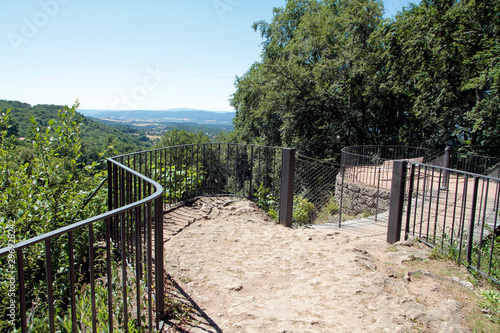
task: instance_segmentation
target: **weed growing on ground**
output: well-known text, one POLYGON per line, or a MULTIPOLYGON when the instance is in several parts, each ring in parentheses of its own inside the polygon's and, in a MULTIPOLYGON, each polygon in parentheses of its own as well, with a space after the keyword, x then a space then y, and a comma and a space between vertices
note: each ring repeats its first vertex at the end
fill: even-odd
POLYGON ((500 292, 495 290, 484 290, 479 293, 482 299, 478 306, 485 310, 487 316, 495 323, 500 325, 500 292))

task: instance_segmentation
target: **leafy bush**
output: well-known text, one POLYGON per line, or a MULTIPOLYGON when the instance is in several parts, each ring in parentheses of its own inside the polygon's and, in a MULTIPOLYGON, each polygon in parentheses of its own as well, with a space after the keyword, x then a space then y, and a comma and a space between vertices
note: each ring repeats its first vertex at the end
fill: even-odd
POLYGON ((271 192, 269 188, 265 188, 263 184, 261 183, 257 191, 258 192, 253 195, 255 195, 258 207, 260 208, 269 214, 273 219, 277 219, 277 214, 275 208, 278 204, 276 199, 272 193, 271 192))
POLYGON ((307 224, 305 223, 310 223, 311 214, 312 214, 315 208, 314 204, 309 201, 303 196, 294 196, 293 203, 293 220, 300 225, 307 224))
MULTIPOLYGON (((113 313, 113 318, 115 318, 117 327, 113 328, 118 332, 125 332, 125 327, 124 322, 122 322, 124 313, 123 293, 123 289, 120 271, 121 267, 112 260, 111 276, 113 313)), ((92 332, 92 322, 91 289, 89 284, 84 284, 80 289, 76 296, 77 327, 79 332, 92 332)), ((107 280, 103 278, 96 280, 94 297, 96 302, 96 324, 98 332, 104 332, 108 330, 108 320, 109 316, 107 303, 108 295, 107 280)), ((137 292, 136 277, 132 274, 127 276, 126 287, 129 319, 127 327, 128 332, 133 333, 146 331, 143 329, 138 329, 136 314, 131 312, 131 304, 135 303, 137 292)), ((57 316, 57 325, 60 332, 72 332, 72 318, 70 313, 65 316, 57 316)), ((144 325, 147 319, 145 315, 147 312, 147 308, 141 308, 141 323, 144 325)), ((144 294, 145 292, 146 281, 141 281, 139 293, 144 294)))
POLYGON ((320 209, 315 220, 315 222, 323 222, 325 221, 331 216, 338 214, 339 210, 339 209, 336 198, 332 193, 328 198, 328 200, 320 209))
POLYGON ((165 200, 172 202, 179 202, 185 200, 194 196, 205 178, 204 175, 203 167, 200 163, 197 167, 182 165, 180 169, 173 165, 167 167, 164 160, 161 160, 158 166, 153 166, 153 179, 161 184, 164 188, 165 200))
MULTIPOLYGON (((97 171, 98 164, 94 162, 89 165, 82 164, 82 147, 80 135, 80 118, 76 112, 78 103, 71 108, 66 107, 58 112, 58 119, 49 120, 47 128, 42 128, 31 116, 32 130, 27 147, 21 148, 15 145, 13 137, 9 135, 9 111, 1 114, 0 119, 0 231, 0 247, 5 247, 12 241, 17 242, 34 237, 67 225, 75 221, 103 213, 106 208, 104 191, 98 193, 89 205, 85 204, 91 192, 105 178, 105 173, 97 171), (14 230, 14 239, 9 238, 9 230, 14 230)), ((37 244, 24 251, 24 261, 26 281, 26 299, 30 320, 46 317, 45 274, 45 250, 43 244, 37 244)), ((65 309, 69 293, 69 255, 67 234, 51 239, 52 264, 54 275, 54 296, 58 301, 57 308, 58 314, 65 309)), ((7 259, 3 258, 0 262, 0 330, 13 327, 8 323, 7 310, 10 300, 8 296, 8 278, 15 273, 8 271, 7 259)), ((74 232, 75 260, 76 272, 83 272, 88 252, 88 237, 87 230, 80 229, 74 232)), ((97 238, 103 234, 103 223, 95 223, 94 229, 97 238)))

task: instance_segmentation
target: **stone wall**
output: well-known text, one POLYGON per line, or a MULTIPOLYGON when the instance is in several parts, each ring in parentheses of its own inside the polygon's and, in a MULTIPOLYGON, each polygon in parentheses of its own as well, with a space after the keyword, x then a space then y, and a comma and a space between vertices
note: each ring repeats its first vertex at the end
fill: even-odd
MULTIPOLYGON (((390 202, 390 191, 383 189, 379 189, 371 187, 363 186, 363 184, 357 183, 356 184, 344 178, 343 190, 342 209, 342 214, 357 215, 366 212, 370 213, 372 215, 389 210, 390 202)), ((342 180, 341 174, 337 175, 335 195, 337 202, 340 208, 342 180)))

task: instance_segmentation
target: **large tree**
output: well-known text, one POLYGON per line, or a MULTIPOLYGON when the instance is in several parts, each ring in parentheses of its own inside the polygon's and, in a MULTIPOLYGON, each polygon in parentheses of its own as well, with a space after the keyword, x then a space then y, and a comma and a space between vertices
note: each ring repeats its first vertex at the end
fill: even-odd
POLYGON ((500 0, 423 0, 418 7, 414 5, 399 15, 388 25, 385 34, 386 58, 387 66, 390 70, 389 80, 392 91, 402 94, 411 100, 411 107, 408 111, 419 120, 421 140, 430 147, 441 147, 450 142, 464 150, 478 153, 495 154, 499 147, 499 99, 498 88, 499 72, 500 0))
POLYGON ((275 9, 273 20, 269 23, 262 21, 254 24, 254 28, 260 32, 264 40, 262 60, 252 66, 248 72, 236 81, 237 90, 231 101, 237 112, 235 123, 236 129, 249 139, 256 139, 258 143, 292 146, 305 153, 322 157, 335 154, 342 145, 370 141, 373 135, 371 126, 377 101, 370 100, 367 94, 377 70, 376 54, 381 45, 379 39, 375 39, 373 33, 382 23, 382 4, 377 0, 339 0, 319 1, 289 0, 285 7, 275 9))
POLYGON ((255 22, 254 29, 259 31, 263 39, 262 59, 236 80, 236 90, 230 102, 236 109, 235 127, 242 141, 273 145, 293 146, 304 153, 319 157, 335 156, 343 146, 358 144, 398 144, 424 146, 441 149, 450 142, 469 152, 493 154, 498 151, 500 141, 498 84, 499 74, 499 0, 424 0, 418 5, 413 5, 391 20, 382 20, 383 6, 379 0, 289 0, 284 8, 275 8, 272 22, 255 22))

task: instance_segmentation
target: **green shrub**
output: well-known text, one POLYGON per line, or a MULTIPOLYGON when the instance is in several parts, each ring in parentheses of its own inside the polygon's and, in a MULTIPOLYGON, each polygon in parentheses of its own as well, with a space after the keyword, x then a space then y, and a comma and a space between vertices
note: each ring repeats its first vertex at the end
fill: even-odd
MULTIPOLYGON (((58 119, 49 120, 47 128, 42 128, 32 116, 32 133, 21 153, 19 147, 14 144, 14 138, 9 135, 9 112, 2 113, 0 117, 0 232, 0 247, 8 246, 9 241, 19 242, 65 226, 76 221, 101 214, 106 210, 106 191, 100 191, 90 204, 83 208, 90 194, 106 176, 105 172, 98 172, 98 163, 86 165, 82 162, 82 145, 80 135, 80 116, 76 113, 77 103, 71 108, 66 107, 58 112, 58 119), (15 230, 15 239, 9 239, 9 230, 15 230)), ((45 254, 44 243, 39 243, 24 251, 25 296, 30 320, 46 318, 45 273, 45 254)), ((68 275, 69 259, 67 234, 51 238, 52 265, 54 276, 54 297, 57 301, 57 315, 64 313, 69 295, 69 280, 68 275)), ((0 330, 12 328, 7 316, 8 298, 8 278, 16 272, 10 272, 6 257, 0 263, 0 330)), ((75 272, 85 271, 85 264, 88 257, 88 228, 82 228, 74 231, 74 240, 75 272)), ((93 225, 96 238, 102 237, 104 222, 98 222, 93 225)), ((20 318, 17 308, 16 318, 20 318)))
POLYGON ((257 193, 254 194, 256 198, 256 202, 259 208, 260 208, 269 214, 273 219, 277 219, 277 214, 275 208, 278 204, 276 199, 271 192, 269 188, 265 188, 263 184, 261 183, 258 189, 257 193))
POLYGON ((295 195, 293 201, 293 220, 300 225, 302 225, 310 222, 311 215, 315 208, 314 204, 308 201, 305 197, 295 195))

